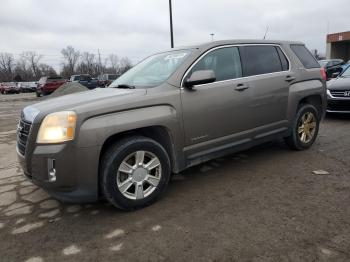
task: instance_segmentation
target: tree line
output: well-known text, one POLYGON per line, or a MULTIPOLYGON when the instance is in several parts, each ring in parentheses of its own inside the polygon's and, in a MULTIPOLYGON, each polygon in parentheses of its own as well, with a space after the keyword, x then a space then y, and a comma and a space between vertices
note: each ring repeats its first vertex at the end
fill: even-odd
POLYGON ((120 75, 128 70, 132 67, 132 63, 128 57, 120 57, 115 54, 110 54, 103 60, 100 55, 88 52, 82 52, 76 49, 71 46, 61 49, 61 69, 58 73, 52 66, 42 62, 44 56, 34 51, 27 51, 20 54, 16 60, 13 54, 5 52, 0 52, 0 82, 17 81, 15 82, 26 81, 38 81, 43 76, 55 76, 60 75, 65 78, 69 78, 71 75, 78 74, 89 74, 94 77, 96 77, 103 73, 108 73, 120 75))

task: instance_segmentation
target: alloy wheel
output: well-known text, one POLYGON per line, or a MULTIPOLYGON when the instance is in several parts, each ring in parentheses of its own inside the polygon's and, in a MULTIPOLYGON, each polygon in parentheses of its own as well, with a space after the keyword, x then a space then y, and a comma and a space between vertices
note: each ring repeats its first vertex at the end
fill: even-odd
POLYGON ((158 157, 152 153, 148 151, 137 151, 125 157, 119 166, 117 173, 117 185, 120 192, 126 197, 133 200, 139 200, 145 198, 154 192, 158 185, 162 174, 162 170, 160 161, 158 157))
POLYGON ((298 127, 298 135, 300 139, 300 141, 306 144, 310 142, 313 138, 315 134, 317 121, 315 115, 311 112, 306 112, 300 119, 298 127))

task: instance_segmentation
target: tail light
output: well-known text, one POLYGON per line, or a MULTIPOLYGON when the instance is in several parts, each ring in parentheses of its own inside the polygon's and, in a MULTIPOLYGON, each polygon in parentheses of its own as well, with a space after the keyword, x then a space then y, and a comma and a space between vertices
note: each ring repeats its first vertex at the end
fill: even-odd
POLYGON ((327 77, 326 70, 322 67, 320 70, 321 76, 324 81, 327 81, 327 77))

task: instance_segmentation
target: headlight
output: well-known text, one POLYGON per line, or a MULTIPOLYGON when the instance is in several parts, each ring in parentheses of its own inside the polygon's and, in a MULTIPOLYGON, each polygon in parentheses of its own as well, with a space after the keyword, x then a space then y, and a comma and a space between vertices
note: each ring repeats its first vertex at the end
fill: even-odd
POLYGON ((75 112, 71 111, 64 111, 62 112, 58 112, 47 115, 44 119, 40 127, 37 139, 37 143, 59 143, 67 141, 73 140, 75 135, 75 130, 77 117, 75 112))

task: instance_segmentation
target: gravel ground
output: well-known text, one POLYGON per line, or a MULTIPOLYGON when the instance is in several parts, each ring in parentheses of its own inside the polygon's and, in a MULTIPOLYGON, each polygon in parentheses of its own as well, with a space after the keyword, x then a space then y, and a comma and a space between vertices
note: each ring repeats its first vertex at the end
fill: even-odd
POLYGON ((262 145, 253 149, 202 164, 173 177, 167 192, 161 200, 148 208, 134 212, 122 212, 103 202, 84 205, 70 205, 56 201, 24 178, 17 162, 15 150, 15 130, 21 108, 38 100, 34 94, 0 95, 0 261, 159 261, 163 260, 170 261, 350 261, 350 137, 350 116, 328 116, 322 124, 318 140, 310 150, 302 152, 290 151, 279 141, 262 145), (314 170, 326 170, 330 175, 314 175, 314 170))

